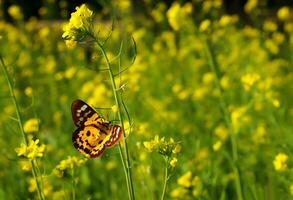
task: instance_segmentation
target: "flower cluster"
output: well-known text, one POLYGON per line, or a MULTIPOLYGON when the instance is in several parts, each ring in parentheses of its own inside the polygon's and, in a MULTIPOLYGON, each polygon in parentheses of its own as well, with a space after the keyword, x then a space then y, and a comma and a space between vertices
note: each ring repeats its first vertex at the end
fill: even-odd
POLYGON ((25 133, 29 133, 38 132, 39 130, 39 119, 35 118, 33 118, 29 119, 29 120, 25 122, 24 127, 24 131, 25 133))
POLYGON ((144 147, 150 152, 157 152, 162 155, 168 160, 171 158, 170 162, 169 164, 173 167, 175 167, 177 163, 177 160, 176 155, 181 151, 181 147, 179 143, 174 141, 173 137, 172 139, 171 137, 168 142, 164 137, 160 138, 156 135, 154 139, 153 140, 144 142, 144 147))
POLYGON ((287 155, 283 153, 278 153, 280 154, 277 154, 273 162, 275 169, 275 170, 279 172, 286 171, 288 167, 287 168, 287 164, 288 156, 287 155))
POLYGON ((74 167, 78 167, 83 165, 86 161, 88 159, 82 158, 83 159, 73 156, 68 156, 68 158, 64 160, 60 161, 60 162, 55 168, 53 173, 58 177, 63 177, 64 173, 67 169, 73 169, 74 167))
POLYGON ((44 152, 46 148, 46 145, 43 144, 39 145, 39 139, 35 140, 35 141, 33 140, 29 141, 28 145, 26 145, 22 143, 20 147, 15 149, 16 152, 18 156, 23 156, 31 160, 33 160, 37 158, 38 157, 43 157, 44 152))
POLYGON ((89 34, 91 30, 91 26, 93 19, 93 12, 84 4, 79 7, 76 7, 76 12, 73 12, 69 21, 63 28, 64 32, 62 36, 67 42, 66 43, 67 45, 72 44, 76 44, 77 41, 81 41, 84 38, 89 34))
POLYGON ((171 193, 171 197, 174 198, 181 198, 187 195, 189 196, 198 197, 202 195, 203 195, 202 186, 202 182, 199 176, 194 176, 191 171, 188 171, 180 177, 177 180, 178 187, 174 189, 171 193), (191 192, 192 193, 191 195, 187 194, 191 192))

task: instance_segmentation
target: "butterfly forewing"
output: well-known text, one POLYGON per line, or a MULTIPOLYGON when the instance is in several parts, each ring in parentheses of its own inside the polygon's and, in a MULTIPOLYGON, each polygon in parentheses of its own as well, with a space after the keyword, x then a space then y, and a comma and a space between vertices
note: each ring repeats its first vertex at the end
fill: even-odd
POLYGON ((90 106, 81 100, 76 100, 72 103, 71 107, 73 122, 74 120, 75 125, 79 127, 79 126, 83 125, 85 121, 95 113, 96 113, 90 106))

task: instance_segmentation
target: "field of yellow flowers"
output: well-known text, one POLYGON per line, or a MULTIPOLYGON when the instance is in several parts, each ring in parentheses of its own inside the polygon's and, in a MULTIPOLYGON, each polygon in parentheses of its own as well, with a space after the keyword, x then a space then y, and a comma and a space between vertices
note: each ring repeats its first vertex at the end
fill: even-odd
MULTIPOLYGON (((144 0, 146 16, 139 12, 133 12, 131 1, 120 1, 116 0, 97 11, 85 4, 80 5, 71 13, 62 12, 65 17, 63 21, 48 21, 34 18, 24 21, 21 7, 13 5, 8 8, 8 14, 15 20, 11 23, 0 20, 0 144, 0 199, 89 199, 129 199, 228 200, 282 200, 293 199, 293 70, 293 12, 292 7, 284 6, 272 11, 270 15, 263 15, 265 8, 259 6, 257 0, 248 0, 244 7, 245 14, 250 17, 252 23, 247 23, 237 14, 230 15, 226 13, 221 0, 192 1, 185 3, 174 1, 169 7, 162 2, 155 4, 150 1, 144 0), (89 105, 94 111, 101 121, 97 122, 85 116, 89 105), (120 138, 118 142, 109 142, 116 136, 120 138), (86 118, 74 118, 81 115, 86 118)), ((48 8, 44 7, 39 12, 45 16, 48 8)))

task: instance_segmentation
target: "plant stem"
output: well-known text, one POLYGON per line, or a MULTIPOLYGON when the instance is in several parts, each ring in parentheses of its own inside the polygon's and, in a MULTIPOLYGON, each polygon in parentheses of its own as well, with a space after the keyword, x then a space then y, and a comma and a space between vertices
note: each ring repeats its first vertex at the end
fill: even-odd
POLYGON ((165 164, 165 171, 164 184, 162 193, 161 198, 161 200, 164 200, 165 199, 165 195, 167 187, 167 183, 169 178, 168 175, 169 177, 168 172, 168 161, 169 160, 165 159, 166 163, 165 164))
POLYGON ((72 200, 75 200, 76 198, 75 190, 76 186, 75 177, 75 173, 74 166, 70 166, 72 167, 72 172, 71 170, 72 176, 72 200))
MULTIPOLYGON (((2 55, 0 55, 0 59, 2 66, 3 72, 6 80, 9 87, 11 97, 16 111, 17 119, 21 134, 22 134, 23 141, 25 145, 28 145, 28 141, 23 128, 22 117, 20 113, 19 105, 18 105, 14 91, 14 88, 13 88, 11 79, 8 73, 7 68, 4 61, 2 57, 2 55)), ((32 168, 32 173, 34 178, 36 182, 37 189, 38 195, 41 200, 45 199, 41 191, 40 184, 38 180, 38 175, 37 175, 35 163, 34 164, 33 160, 30 160, 30 161, 32 168)))
POLYGON ((107 64, 108 69, 112 87, 114 97, 116 106, 118 107, 118 117, 122 127, 123 133, 124 153, 124 157, 123 154, 122 148, 119 142, 119 149, 123 167, 125 171, 126 178, 128 191, 128 195, 130 200, 134 200, 135 198, 133 186, 131 170, 130 161, 129 155, 127 142, 126 140, 126 136, 125 132, 123 119, 121 111, 121 104, 118 97, 118 93, 113 73, 111 64, 106 53, 104 48, 96 38, 94 38, 99 48, 102 53, 105 60, 107 64), (125 160, 124 158, 125 155, 125 160))
POLYGON ((233 170, 235 174, 236 178, 235 179, 235 184, 237 195, 239 200, 243 200, 241 185, 240 177, 239 174, 239 170, 237 166, 238 154, 236 137, 234 133, 231 125, 230 116, 228 111, 227 104, 224 97, 223 90, 221 87, 218 73, 216 64, 209 45, 207 40, 204 37, 203 39, 205 51, 209 65, 214 74, 215 78, 215 82, 216 86, 219 91, 220 95, 219 96, 220 104, 222 111, 223 112, 226 125, 227 126, 230 133, 230 137, 232 149, 233 170))

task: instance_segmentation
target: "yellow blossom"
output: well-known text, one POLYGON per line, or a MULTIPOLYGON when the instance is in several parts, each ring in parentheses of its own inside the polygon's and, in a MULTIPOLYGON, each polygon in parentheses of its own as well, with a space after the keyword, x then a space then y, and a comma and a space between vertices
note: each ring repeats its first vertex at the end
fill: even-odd
POLYGON ((119 109, 117 105, 113 105, 111 108, 114 113, 116 113, 120 110, 119 109))
POLYGON ((20 163, 19 164, 22 170, 27 172, 31 171, 32 167, 31 162, 27 160, 22 160, 18 162, 20 163))
POLYGON ((17 20, 19 20, 23 19, 23 15, 20 7, 16 5, 13 5, 8 8, 8 12, 10 16, 17 20))
POLYGON ((34 94, 33 93, 32 87, 26 87, 24 92, 25 94, 26 95, 30 97, 34 94))
POLYGON ((180 28, 185 19, 185 12, 184 8, 182 8, 178 2, 174 2, 167 12, 167 18, 170 25, 175 31, 178 31, 180 28))
POLYGON ((280 172, 288 170, 287 169, 287 163, 286 163, 288 159, 288 156, 287 155, 283 153, 280 153, 276 155, 274 160, 273 163, 276 171, 280 172))
POLYGON ((290 16, 290 11, 289 7, 285 6, 283 7, 281 7, 277 12, 277 17, 281 20, 287 20, 290 16))
POLYGON ((30 119, 24 123, 24 131, 25 133, 29 133, 38 132, 39 130, 39 119, 35 118, 32 118, 30 119))
POLYGON ((258 0, 248 0, 245 5, 244 8, 244 9, 248 14, 250 12, 257 7, 258 3, 258 0))
POLYGON ((177 158, 173 157, 175 158, 172 158, 171 162, 170 160, 170 165, 174 168, 176 166, 177 162, 177 158))
POLYGON ((31 160, 32 160, 38 157, 43 157, 43 154, 45 150, 46 147, 43 143, 42 145, 38 145, 39 141, 39 139, 35 140, 36 141, 32 140, 28 142, 30 143, 27 145, 23 144, 22 143, 20 147, 15 149, 16 152, 18 156, 23 156, 31 160))
POLYGON ((192 172, 190 171, 186 172, 185 174, 178 178, 177 183, 181 186, 188 188, 191 187, 192 179, 191 181, 192 177, 192 172))
POLYGON ((249 91, 251 88, 255 83, 256 82, 260 79, 260 76, 258 74, 254 73, 248 73, 241 77, 241 80, 243 84, 243 86, 245 90, 245 91, 249 91))
POLYGON ((65 24, 63 27, 64 32, 62 36, 64 39, 69 40, 78 41, 82 39, 87 36, 88 33, 89 35, 90 28, 92 21, 93 13, 90 9, 89 10, 85 4, 82 4, 80 7, 76 7, 76 11, 71 14, 71 19, 70 17, 69 23, 65 24))
POLYGON ((64 173, 67 169, 73 169, 74 167, 78 167, 82 165, 86 162, 87 159, 83 158, 79 158, 75 156, 68 156, 67 159, 63 160, 61 160, 59 164, 55 167, 54 171, 53 171, 56 176, 58 177, 62 177, 64 173))
POLYGON ((270 32, 275 32, 276 31, 278 27, 276 23, 270 20, 266 20, 263 25, 263 29, 270 32))
POLYGON ((179 187, 173 190, 172 191, 170 195, 172 198, 182 198, 185 194, 186 196, 187 190, 185 188, 179 187))
POLYGON ((221 141, 217 141, 217 142, 213 144, 213 149, 214 151, 218 151, 221 147, 222 146, 222 142, 221 141))
POLYGON ((200 32, 204 32, 210 27, 211 23, 212 22, 208 19, 203 20, 200 24, 199 29, 200 32))

